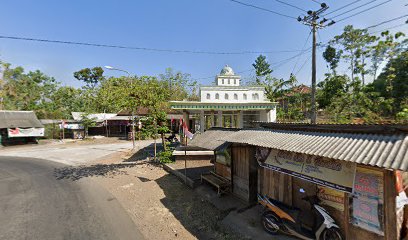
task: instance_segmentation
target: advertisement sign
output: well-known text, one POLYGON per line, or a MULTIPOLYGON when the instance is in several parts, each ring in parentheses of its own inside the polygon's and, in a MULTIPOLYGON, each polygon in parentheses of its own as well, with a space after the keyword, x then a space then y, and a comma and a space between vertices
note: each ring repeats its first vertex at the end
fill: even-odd
POLYGON ((279 150, 263 148, 257 148, 256 157, 260 166, 296 177, 327 187, 346 192, 352 192, 356 164, 354 163, 343 161, 339 161, 327 158, 302 154, 279 150))
POLYGON ((8 131, 8 137, 12 138, 13 137, 43 137, 44 135, 44 128, 9 128, 8 131))
POLYGON ((60 129, 64 128, 65 129, 74 129, 72 130, 84 129, 84 127, 82 125, 78 124, 74 123, 76 124, 72 124, 64 123, 66 124, 61 124, 59 125, 60 129))
POLYGON ((359 227, 378 234, 383 235, 383 172, 377 171, 358 167, 356 171, 353 198, 352 198, 351 220, 352 224, 359 227))
POLYGON ((345 196, 344 192, 339 191, 329 188, 321 186, 318 186, 318 192, 317 196, 319 197, 320 201, 321 204, 324 205, 329 206, 341 211, 344 211, 344 196, 345 196))

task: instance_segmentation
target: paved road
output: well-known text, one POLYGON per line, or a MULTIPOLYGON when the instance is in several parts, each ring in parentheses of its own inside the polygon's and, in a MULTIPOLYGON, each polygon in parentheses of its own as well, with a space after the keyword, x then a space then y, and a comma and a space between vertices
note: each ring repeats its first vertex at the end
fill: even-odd
MULTIPOLYGON (((132 148, 132 142, 125 142, 123 143, 97 144, 75 145, 69 143, 65 144, 51 145, 41 145, 21 146, 8 148, 8 147, 0 149, 0 156, 10 156, 25 157, 45 159, 69 165, 79 165, 88 163, 113 153, 127 150, 132 148)), ((152 140, 146 140, 142 141, 137 141, 137 148, 142 148, 152 143, 152 140)))
POLYGON ((0 239, 12 240, 17 239, 55 239, 143 239, 141 234, 136 228, 127 213, 113 196, 105 190, 86 178, 78 181, 64 180, 56 180, 54 173, 55 167, 62 167, 62 164, 49 161, 29 158, 7 157, 1 156, 0 161, 0 239))

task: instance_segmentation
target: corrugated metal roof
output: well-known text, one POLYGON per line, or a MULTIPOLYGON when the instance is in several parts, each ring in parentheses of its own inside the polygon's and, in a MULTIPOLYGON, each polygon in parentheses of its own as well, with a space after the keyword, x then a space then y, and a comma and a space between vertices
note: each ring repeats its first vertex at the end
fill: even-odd
POLYGON ((38 119, 34 112, 32 111, 8 111, 2 110, 4 111, 0 111, 0 128, 14 128, 18 127, 23 128, 42 128, 44 127, 38 119))
POLYGON ((408 169, 408 135, 403 133, 386 135, 378 134, 366 134, 314 132, 262 129, 256 129, 252 130, 242 130, 226 136, 212 136, 217 141, 226 141, 236 143, 243 143, 258 146, 306 154, 325 157, 368 165, 386 168, 407 171, 408 169))
POLYGON ((237 129, 229 129, 213 128, 208 130, 203 133, 195 135, 195 136, 188 144, 188 146, 193 147, 197 147, 210 150, 215 150, 227 142, 223 139, 239 130, 237 129))

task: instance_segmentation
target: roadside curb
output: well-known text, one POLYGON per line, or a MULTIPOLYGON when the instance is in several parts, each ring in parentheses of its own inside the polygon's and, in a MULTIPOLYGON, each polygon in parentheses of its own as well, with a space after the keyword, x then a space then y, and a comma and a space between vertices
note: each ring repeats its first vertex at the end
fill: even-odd
POLYGON ((187 177, 187 179, 184 174, 181 173, 167 164, 163 163, 162 165, 165 170, 170 173, 176 176, 177 177, 188 186, 191 188, 195 188, 197 185, 193 180, 187 177))

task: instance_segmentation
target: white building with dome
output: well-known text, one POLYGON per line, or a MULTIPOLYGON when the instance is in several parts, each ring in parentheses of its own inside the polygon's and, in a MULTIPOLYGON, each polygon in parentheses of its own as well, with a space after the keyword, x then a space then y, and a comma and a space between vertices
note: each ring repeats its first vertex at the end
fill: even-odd
POLYGON ((276 109, 277 103, 271 102, 265 97, 264 87, 254 86, 240 86, 241 77, 235 74, 232 68, 226 65, 216 77, 214 86, 200 86, 200 101, 174 101, 170 102, 172 109, 178 110, 182 110, 185 120, 190 119, 189 124, 189 128, 193 130, 202 132, 212 127, 246 128, 251 127, 251 121, 276 122, 276 109), (193 118, 189 117, 193 114, 193 118))

